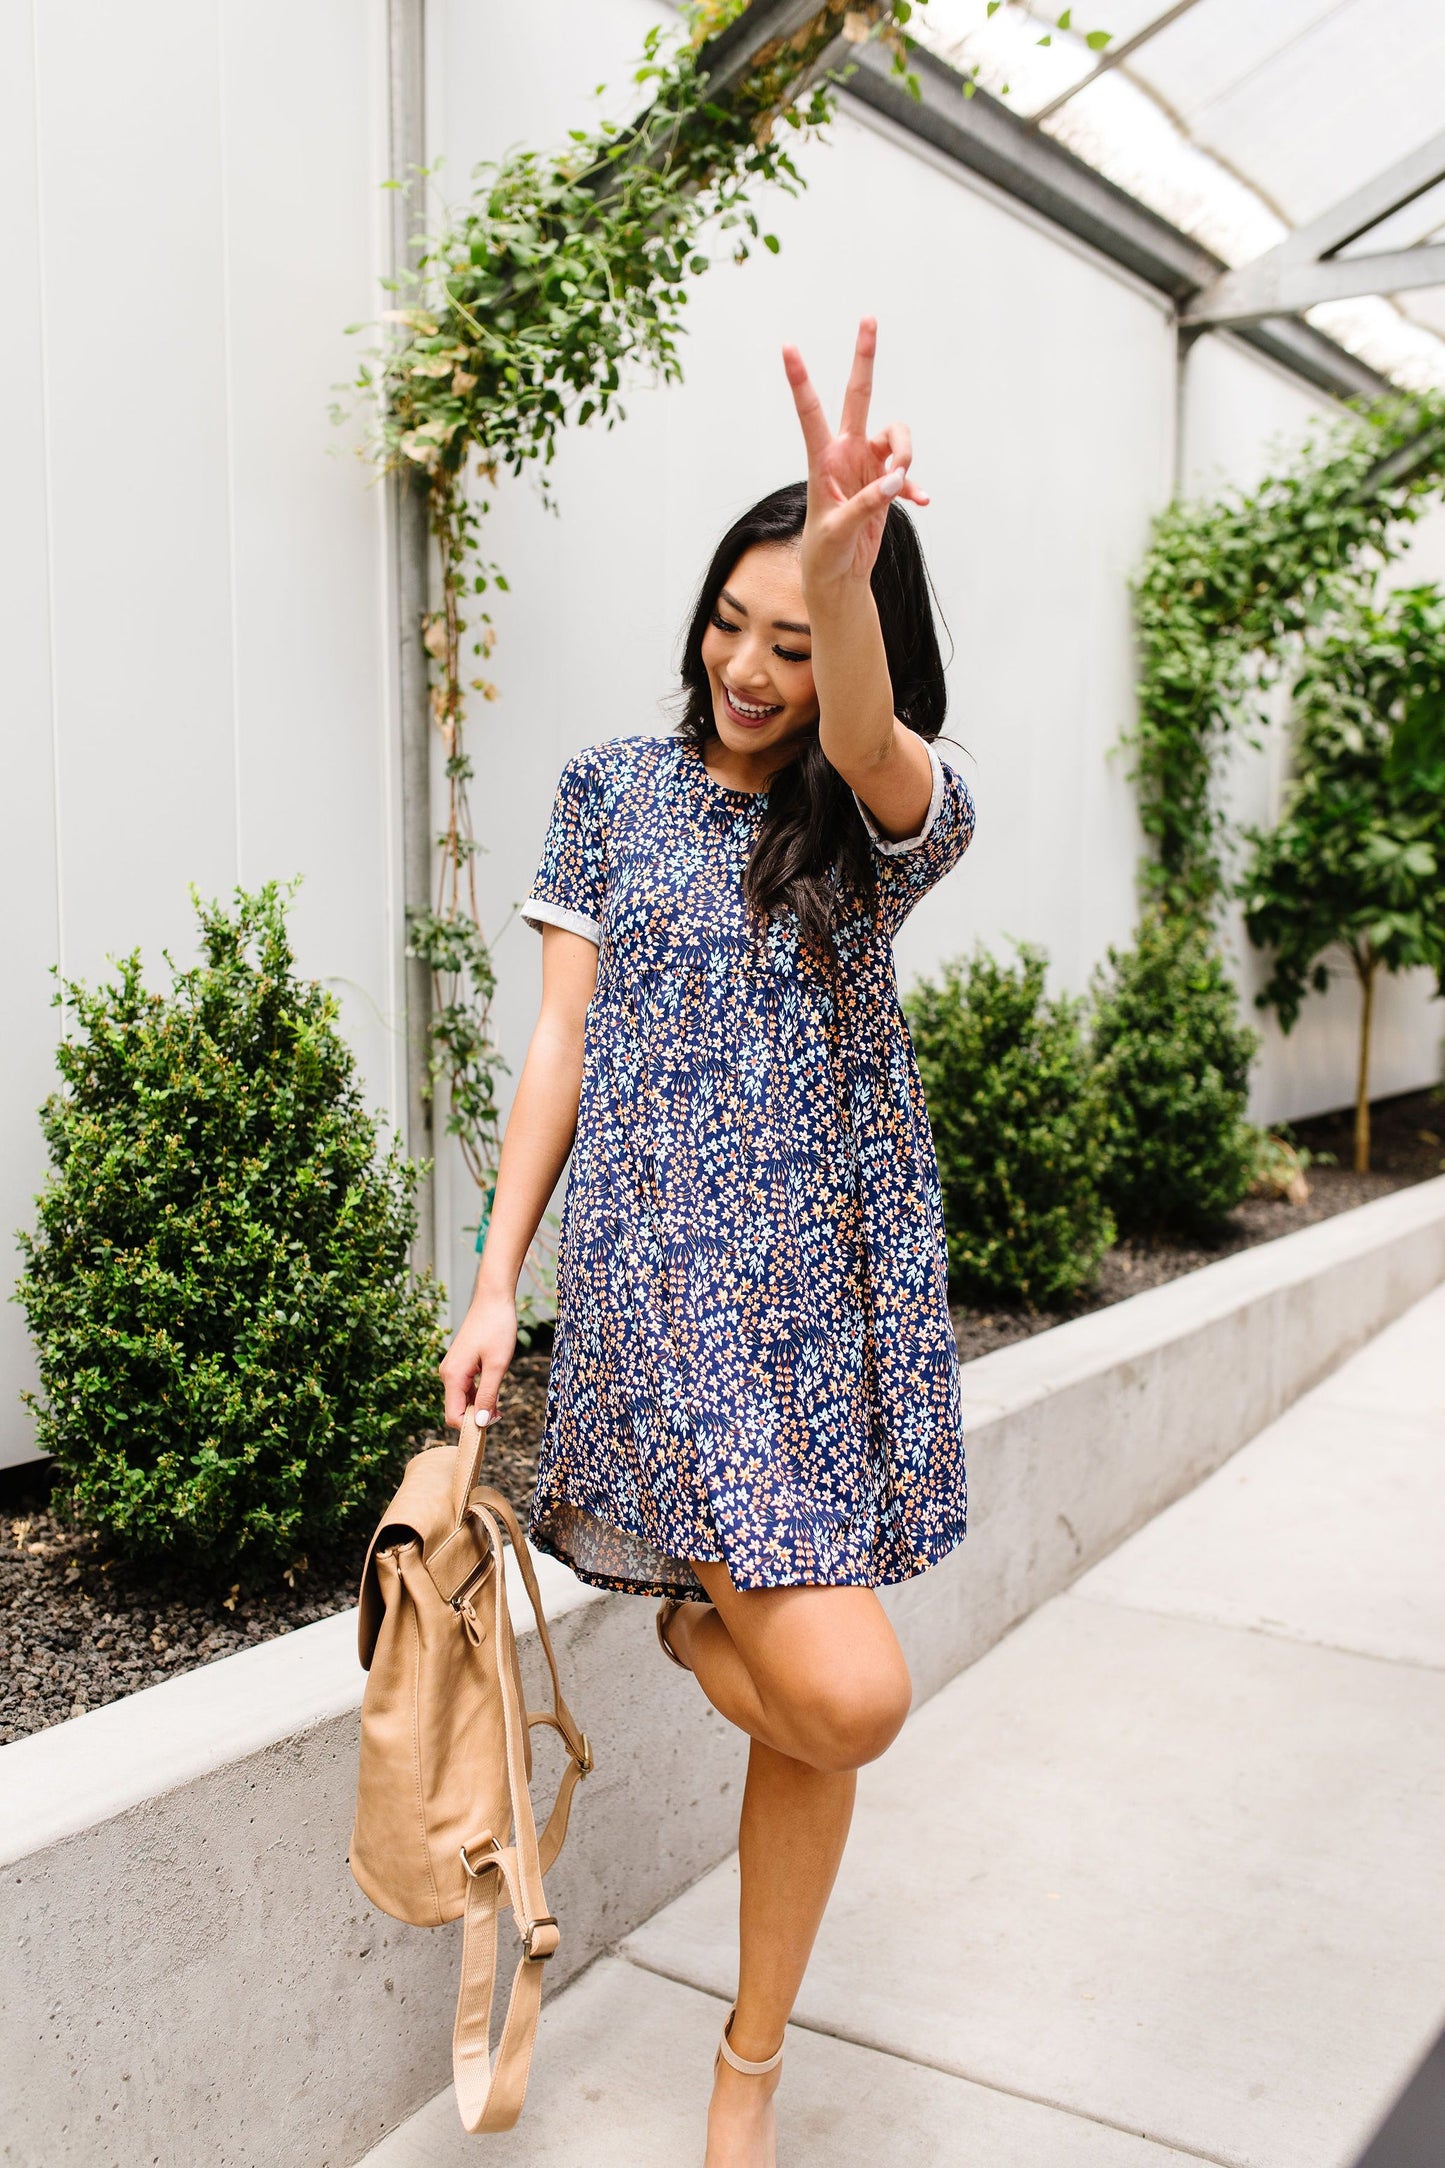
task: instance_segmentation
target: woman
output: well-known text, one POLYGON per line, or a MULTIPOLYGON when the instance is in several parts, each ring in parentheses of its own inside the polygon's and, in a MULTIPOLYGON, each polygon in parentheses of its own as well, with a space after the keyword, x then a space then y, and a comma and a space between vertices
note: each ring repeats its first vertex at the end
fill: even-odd
POLYGON ((862 322, 838 435, 831 434, 796 348, 783 351, 808 454, 808 481, 766 497, 725 536, 705 579, 683 656, 686 709, 673 739, 636 735, 586 748, 565 765, 526 918, 543 930, 543 1004, 511 1110, 474 1301, 444 1363, 448 1421, 493 1419, 516 1339, 515 1289, 525 1255, 570 1149, 558 1264, 558 1318, 531 1535, 591 1583, 662 1598, 657 1638, 751 1743, 741 1819, 740 1978, 714 2067, 707 2168, 759 2168, 775 2159, 773 2105, 783 2035, 850 1827, 857 1768, 885 1751, 910 1706, 909 1672, 875 1589, 930 1567, 964 1536, 965 1479, 938 1172, 917 1069, 897 996, 890 941, 911 906, 957 862, 973 836, 974 808, 961 778, 933 750, 946 702, 926 575, 903 499, 922 505, 904 425, 868 432, 875 322, 862 322))

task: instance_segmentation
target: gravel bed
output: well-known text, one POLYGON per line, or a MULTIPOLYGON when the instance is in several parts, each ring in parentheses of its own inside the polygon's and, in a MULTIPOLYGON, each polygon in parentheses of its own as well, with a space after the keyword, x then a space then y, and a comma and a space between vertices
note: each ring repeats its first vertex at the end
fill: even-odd
MULTIPOLYGON (((63 1526, 50 1510, 48 1469, 36 1464, 0 1473, 0 1745, 164 1679, 352 1605, 366 1545, 361 1538, 328 1557, 299 1562, 284 1577, 261 1587, 192 1575, 163 1581, 107 1556, 100 1539, 63 1526)), ((960 1354, 965 1361, 1194 1270, 1207 1263, 1445 1171, 1445 1105, 1435 1093, 1414 1093, 1374 1107, 1374 1172, 1362 1177, 1349 1172, 1350 1117, 1344 1113, 1294 1125, 1295 1139, 1313 1152, 1333 1152, 1340 1164, 1309 1167, 1310 1199, 1299 1206, 1262 1198, 1246 1200, 1213 1244, 1120 1242, 1104 1259, 1093 1292, 1056 1311, 954 1310, 960 1354)), ((549 1361, 545 1334, 515 1359, 502 1392, 499 1422, 489 1443, 487 1478, 525 1512, 534 1484, 549 1361)))
MULTIPOLYGON (((367 1537, 303 1563, 267 1586, 193 1575, 165 1579, 107 1556, 103 1539, 64 1526, 50 1510, 50 1475, 45 1463, 0 1473, 0 1745, 177 1674, 345 1609, 355 1602, 367 1537)), ((504 1414, 489 1445, 487 1480, 524 1507, 534 1486, 549 1358, 541 1351, 516 1356, 503 1393, 504 1414)))

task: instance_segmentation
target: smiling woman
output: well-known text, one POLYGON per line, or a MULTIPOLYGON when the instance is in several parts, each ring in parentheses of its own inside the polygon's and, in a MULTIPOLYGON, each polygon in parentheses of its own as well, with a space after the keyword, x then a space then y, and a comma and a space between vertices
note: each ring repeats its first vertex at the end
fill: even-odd
POLYGON ((897 992, 890 942, 912 906, 956 864, 973 837, 974 809, 963 779, 935 751, 946 699, 926 571, 903 497, 911 449, 901 424, 870 437, 865 420, 874 328, 864 321, 839 436, 830 436, 795 353, 786 359, 809 452, 809 478, 757 503, 724 536, 704 577, 683 647, 681 717, 671 739, 639 734, 584 748, 564 768, 524 918, 544 932, 544 1005, 512 1106, 474 1302, 444 1365, 451 1422, 471 1404, 489 1421, 516 1342, 515 1287, 529 1241, 570 1150, 558 1259, 558 1317, 530 1534, 587 1582, 663 1599, 656 1626, 666 1651, 751 1741, 745 1816, 740 1994, 717 2062, 708 2161, 769 2161, 777 2051, 850 1823, 856 1767, 885 1751, 909 1706, 908 1670, 876 1590, 932 1567, 964 1537, 967 1495, 939 1177, 920 1077, 897 992))

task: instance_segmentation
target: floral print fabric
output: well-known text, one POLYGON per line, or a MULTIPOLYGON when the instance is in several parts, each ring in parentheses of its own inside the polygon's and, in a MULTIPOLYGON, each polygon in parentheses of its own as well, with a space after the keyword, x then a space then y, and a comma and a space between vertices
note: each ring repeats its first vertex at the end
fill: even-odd
POLYGON ((530 1534, 585 1580, 612 1590, 703 1597, 688 1560, 725 1561, 738 1588, 804 1583, 878 1586, 924 1571, 964 1537, 966 1494, 957 1355, 946 1295, 946 1253, 938 1169, 917 1065, 899 1001, 890 941, 910 909, 961 857, 975 830, 969 790, 930 744, 933 796, 919 836, 890 841, 856 800, 874 849, 879 893, 867 903, 841 890, 837 976, 800 946, 791 913, 760 922, 744 903, 741 879, 768 800, 714 780, 697 749, 681 740, 635 735, 583 749, 564 766, 525 919, 564 925, 599 942, 597 989, 587 1011, 579 1115, 558 1239, 558 1317, 530 1534))

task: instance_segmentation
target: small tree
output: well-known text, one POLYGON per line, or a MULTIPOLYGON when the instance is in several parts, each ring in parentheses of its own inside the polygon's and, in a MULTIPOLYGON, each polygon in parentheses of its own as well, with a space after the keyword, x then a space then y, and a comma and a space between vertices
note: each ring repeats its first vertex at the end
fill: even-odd
POLYGON ((906 999, 908 1018, 929 1107, 943 1191, 950 1271, 957 1291, 967 1299, 1021 1301, 1032 1309, 1073 1294, 1089 1282, 1116 1232, 1097 1187, 1105 1140, 1104 1113, 1080 1028, 1080 1003, 1045 999, 1045 958, 1040 950, 1022 944, 1016 968, 980 952, 945 965, 939 982, 920 981, 906 999))
POLYGON ((1104 1196, 1125 1231, 1209 1230, 1246 1195, 1256 1171, 1257 1134, 1246 1118, 1249 1072, 1259 1038, 1239 1022, 1237 994, 1208 935, 1193 918, 1146 912, 1131 950, 1109 950, 1107 969, 1096 974, 1093 1049, 1106 1110, 1107 1146, 1100 1182, 1104 1196))
POLYGON ((1254 858, 1241 890, 1250 939, 1273 952, 1271 975, 1256 1000, 1275 1010, 1286 1033, 1293 1027, 1308 990, 1328 988, 1331 951, 1342 952, 1362 989, 1353 1159, 1358 1172, 1370 1167, 1369 1076, 1374 997, 1378 974, 1425 966, 1435 971, 1445 994, 1445 598, 1431 585, 1396 591, 1381 609, 1363 606, 1314 648, 1296 686, 1295 774, 1282 821, 1272 832, 1251 831, 1254 858))
POLYGON ((41 1112, 53 1170, 39 1201, 38 1231, 20 1237, 27 1264, 19 1288, 39 1356, 38 1436, 64 1477, 57 1502, 133 1556, 275 1567, 363 1522, 382 1505, 414 1438, 438 1417, 438 1288, 407 1273, 417 1172, 395 1143, 378 1157, 376 1124, 365 1110, 331 995, 295 976, 281 895, 273 884, 225 909, 199 906, 203 962, 175 977, 169 996, 145 990, 136 954, 98 991, 68 984, 58 996, 74 1020, 57 1056, 64 1085, 41 1112))

